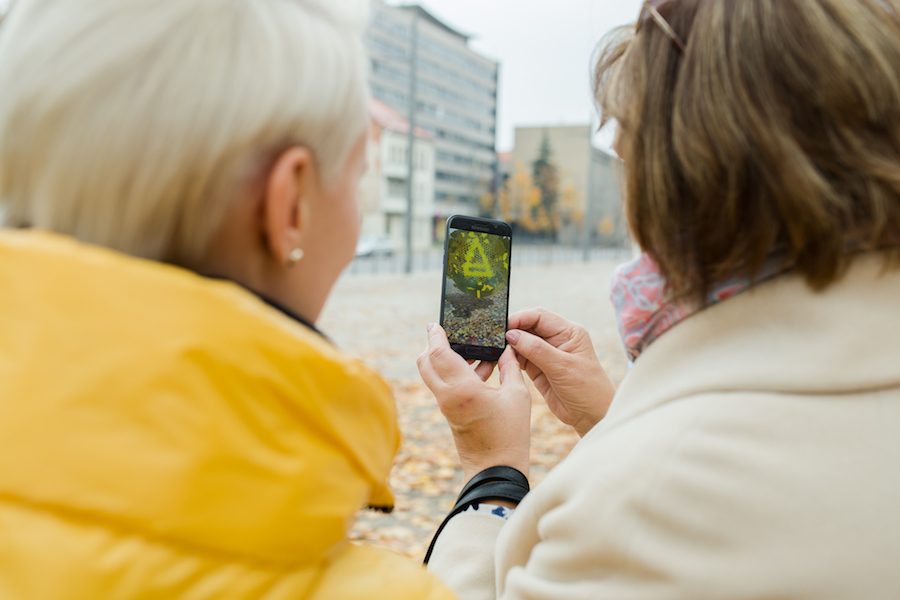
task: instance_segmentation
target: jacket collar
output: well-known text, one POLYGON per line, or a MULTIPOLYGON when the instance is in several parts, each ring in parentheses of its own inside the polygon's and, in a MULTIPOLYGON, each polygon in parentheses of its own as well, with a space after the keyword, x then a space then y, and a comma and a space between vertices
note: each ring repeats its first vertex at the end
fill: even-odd
POLYGON ((316 327, 317 326, 297 313, 275 300, 261 293, 246 288, 250 291, 266 304, 275 309, 314 332, 324 339, 328 340, 328 337, 316 327))
POLYGON ((201 273, 197 274, 216 281, 228 281, 241 287, 255 296, 265 304, 314 332, 324 339, 330 341, 330 339, 313 323, 286 306, 272 298, 266 295, 225 276, 201 273))
POLYGON ((897 310, 897 300, 900 296, 900 269, 886 270, 883 254, 866 254, 855 259, 846 275, 824 292, 813 292, 799 275, 785 275, 699 313, 672 328, 641 355, 619 389, 609 414, 622 419, 670 400, 691 395, 728 392, 754 392, 837 395, 900 387, 898 344, 900 337, 900 314, 897 310))

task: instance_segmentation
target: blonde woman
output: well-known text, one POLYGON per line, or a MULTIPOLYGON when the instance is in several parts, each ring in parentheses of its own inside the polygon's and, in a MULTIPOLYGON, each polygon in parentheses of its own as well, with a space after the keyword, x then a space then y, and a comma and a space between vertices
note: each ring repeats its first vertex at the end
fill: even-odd
POLYGON ((354 3, 319 0, 18 0, 0 31, 0 199, 6 227, 0 239, 0 597, 21 599, 192 598, 350 599, 355 598, 448 598, 450 594, 420 567, 387 553, 349 544, 345 536, 357 510, 367 504, 387 510, 393 504, 386 478, 399 440, 391 394, 378 375, 340 353, 313 327, 333 284, 353 255, 359 223, 354 191, 365 167, 364 138, 367 127, 366 60, 361 43, 362 15, 354 3))
POLYGON ((443 331, 435 325, 419 367, 453 429, 463 466, 472 478, 432 547, 429 566, 466 600, 625 599, 670 600, 790 598, 796 600, 900 599, 900 260, 900 4, 895 0, 657 0, 645 2, 637 26, 612 39, 597 65, 598 99, 605 114, 620 122, 619 150, 626 170, 626 207, 633 233, 646 255, 620 271, 613 290, 624 340, 635 365, 617 392, 604 375, 585 330, 557 315, 537 310, 512 316, 507 355, 499 362, 503 386, 493 390, 449 348, 443 331), (517 381, 516 356, 558 417, 584 437, 576 448, 537 488, 527 491, 530 395, 517 381))

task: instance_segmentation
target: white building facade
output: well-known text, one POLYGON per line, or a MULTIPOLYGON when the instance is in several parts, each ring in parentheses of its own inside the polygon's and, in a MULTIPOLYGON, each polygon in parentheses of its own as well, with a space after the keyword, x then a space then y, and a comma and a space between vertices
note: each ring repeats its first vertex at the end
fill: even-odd
MULTIPOLYGON (((378 237, 389 239, 391 248, 398 253, 405 249, 408 181, 408 121, 395 111, 381 102, 374 100, 368 150, 369 169, 361 184, 360 203, 363 218, 361 236, 363 240, 378 237)), ((434 237, 435 193, 435 146, 433 138, 424 130, 417 128, 414 147, 413 192, 413 250, 422 250, 431 246, 434 237)))

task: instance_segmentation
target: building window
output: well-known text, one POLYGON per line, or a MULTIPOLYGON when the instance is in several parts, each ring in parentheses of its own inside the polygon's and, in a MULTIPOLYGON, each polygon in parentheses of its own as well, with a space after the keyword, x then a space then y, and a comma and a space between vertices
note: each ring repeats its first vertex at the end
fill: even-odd
POLYGON ((419 149, 416 153, 416 162, 415 169, 418 171, 426 171, 430 170, 430 165, 428 159, 428 154, 427 150, 423 149, 419 149))
POLYGON ((392 198, 405 198, 407 190, 406 180, 392 177, 388 179, 388 196, 392 198))
POLYGON ((398 144, 390 145, 388 156, 388 163, 394 166, 406 166, 407 154, 405 146, 402 146, 398 144))

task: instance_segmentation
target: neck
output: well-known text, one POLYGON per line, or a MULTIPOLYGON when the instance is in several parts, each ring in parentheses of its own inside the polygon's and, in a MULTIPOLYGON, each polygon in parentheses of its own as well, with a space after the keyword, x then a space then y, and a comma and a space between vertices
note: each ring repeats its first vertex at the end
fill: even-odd
POLYGON ((320 315, 331 286, 323 283, 310 272, 310 265, 299 264, 294 267, 286 267, 282 265, 274 265, 263 255, 259 255, 254 259, 250 253, 231 253, 224 251, 211 253, 211 257, 192 267, 194 271, 209 276, 230 280, 242 286, 285 312, 292 313, 311 326, 316 323, 320 315))

